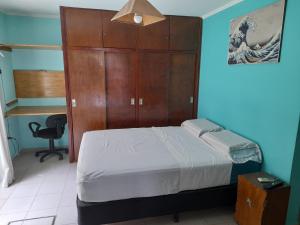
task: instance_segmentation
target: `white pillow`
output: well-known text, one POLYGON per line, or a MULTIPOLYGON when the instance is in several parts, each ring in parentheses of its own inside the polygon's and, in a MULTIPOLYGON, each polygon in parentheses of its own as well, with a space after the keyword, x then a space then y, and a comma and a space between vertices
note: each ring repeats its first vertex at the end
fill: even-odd
POLYGON ((207 133, 201 136, 201 139, 211 146, 216 150, 231 157, 235 161, 239 163, 243 163, 252 160, 256 161, 261 162, 262 158, 261 156, 261 152, 257 144, 228 130, 222 130, 224 131, 207 133))
POLYGON ((181 126, 187 130, 192 134, 197 137, 199 137, 204 134, 208 132, 221 131, 223 128, 210 121, 206 119, 195 119, 193 120, 187 120, 182 123, 181 126))

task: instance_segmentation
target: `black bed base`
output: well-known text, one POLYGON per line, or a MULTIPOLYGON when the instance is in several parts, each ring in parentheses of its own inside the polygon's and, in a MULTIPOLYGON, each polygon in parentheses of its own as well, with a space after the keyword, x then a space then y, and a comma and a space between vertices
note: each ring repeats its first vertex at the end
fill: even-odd
POLYGON ((137 198, 98 203, 92 203, 82 202, 77 197, 78 219, 78 225, 98 225, 126 221, 136 219, 166 215, 171 214, 175 215, 181 212, 225 206, 234 206, 236 199, 236 185, 229 185, 220 187, 210 188, 192 191, 186 191, 175 194, 153 197, 137 198))

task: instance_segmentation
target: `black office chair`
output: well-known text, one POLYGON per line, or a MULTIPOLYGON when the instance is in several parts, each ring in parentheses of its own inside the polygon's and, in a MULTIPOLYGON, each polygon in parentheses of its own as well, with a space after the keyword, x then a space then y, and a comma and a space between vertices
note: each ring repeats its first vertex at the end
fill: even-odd
POLYGON ((54 141, 55 139, 59 139, 63 136, 67 119, 66 115, 62 114, 58 115, 53 115, 48 117, 46 121, 46 126, 48 127, 44 129, 40 129, 42 125, 36 122, 31 122, 29 123, 29 127, 34 137, 38 138, 49 139, 49 149, 47 150, 39 151, 35 153, 36 158, 37 156, 38 158, 40 154, 44 154, 43 155, 40 159, 41 164, 42 163, 46 157, 52 154, 58 155, 59 156, 59 160, 63 160, 63 155, 61 151, 68 153, 68 149, 62 148, 56 149, 54 145, 54 141), (35 130, 34 128, 35 125, 35 130))

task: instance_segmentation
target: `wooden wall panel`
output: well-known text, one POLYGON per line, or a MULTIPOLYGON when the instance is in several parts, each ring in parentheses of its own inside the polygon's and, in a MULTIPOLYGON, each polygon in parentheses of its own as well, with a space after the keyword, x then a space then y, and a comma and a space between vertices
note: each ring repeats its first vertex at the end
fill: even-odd
POLYGON ((139 125, 140 127, 163 126, 168 126, 168 84, 169 62, 169 53, 141 53, 139 59, 140 63, 139 67, 139 71, 138 86, 137 85, 139 101, 142 99, 142 102, 139 102, 138 115, 139 125))
POLYGON ((70 50, 68 54, 69 72, 70 78, 69 82, 70 86, 70 97, 77 102, 71 109, 73 126, 73 132, 74 156, 77 161, 81 141, 83 133, 87 131, 106 129, 106 101, 105 80, 104 51, 86 50, 70 50))
POLYGON ((170 16, 170 49, 173 50, 196 50, 199 48, 200 42, 201 18, 192 17, 174 16, 170 16))
POLYGON ((133 49, 136 48, 137 36, 137 27, 133 25, 121 23, 116 21, 110 21, 117 12, 111 11, 103 11, 103 37, 104 47, 111 48, 129 48, 133 49))
POLYGON ((138 32, 138 48, 141 49, 151 49, 164 50, 168 50, 169 48, 169 36, 170 32, 169 25, 169 17, 166 17, 167 19, 161 22, 156 23, 148 26, 143 27, 139 27, 138 32))
POLYGON ((16 94, 17 98, 32 98, 55 97, 66 97, 65 88, 65 80, 63 71, 45 71, 23 70, 14 70, 14 75, 16 90, 16 94))
POLYGON ((68 8, 64 8, 64 13, 65 18, 64 18, 66 33, 66 39, 67 43, 63 43, 69 46, 95 47, 103 47, 102 34, 102 15, 101 11, 97 10, 86 9, 68 8))
POLYGON ((136 127, 136 86, 135 77, 136 73, 135 69, 136 59, 137 58, 135 53, 119 52, 108 52, 105 54, 106 72, 106 78, 107 100, 107 125, 108 129, 121 128, 125 128, 136 127))
POLYGON ((171 59, 169 85, 169 125, 177 126, 181 124, 185 120, 193 118, 194 96, 194 86, 195 72, 195 68, 196 54, 175 53, 171 55, 171 59))

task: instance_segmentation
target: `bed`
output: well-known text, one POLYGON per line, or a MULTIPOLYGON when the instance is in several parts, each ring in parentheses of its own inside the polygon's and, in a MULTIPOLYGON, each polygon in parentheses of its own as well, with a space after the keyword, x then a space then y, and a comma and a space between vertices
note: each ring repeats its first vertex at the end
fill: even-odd
MULTIPOLYGON (((234 204, 236 196, 236 181, 238 175, 250 172, 259 171, 261 166, 261 158, 259 154, 243 157, 243 163, 235 160, 222 150, 222 146, 215 145, 209 136, 201 138, 202 133, 193 133, 194 131, 183 126, 181 127, 169 127, 122 129, 88 132, 84 134, 81 145, 77 169, 77 193, 78 221, 79 225, 97 225, 153 216, 169 214, 176 214, 183 211, 234 204)), ((258 153, 257 146, 247 146, 247 151, 258 153)))

